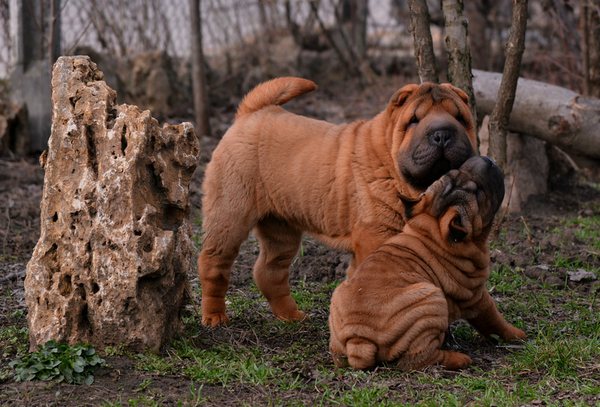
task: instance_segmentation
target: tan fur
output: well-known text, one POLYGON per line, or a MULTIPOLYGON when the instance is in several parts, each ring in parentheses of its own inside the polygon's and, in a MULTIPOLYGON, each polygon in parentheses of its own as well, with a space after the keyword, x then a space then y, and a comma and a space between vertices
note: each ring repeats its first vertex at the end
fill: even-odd
POLYGON ((453 170, 431 186, 416 205, 409 210, 410 217, 402 233, 390 238, 358 267, 352 277, 341 284, 332 295, 330 319, 330 347, 336 366, 351 366, 357 369, 369 369, 381 362, 395 362, 401 370, 416 369, 439 363, 450 369, 465 368, 472 362, 467 355, 440 349, 449 324, 458 319, 466 319, 489 340, 494 333, 504 340, 526 339, 524 332, 506 323, 485 287, 485 283, 489 275, 489 254, 486 242, 494 215, 500 205, 504 192, 501 174, 495 165, 492 172, 487 166, 492 162, 481 157, 474 157, 467 161, 460 170, 453 170))
POLYGON ((372 120, 337 125, 292 114, 282 109, 279 105, 317 87, 312 82, 297 78, 279 78, 258 86, 246 96, 239 108, 234 125, 229 129, 214 152, 205 174, 203 206, 205 237, 198 264, 203 293, 202 300, 203 323, 213 325, 228 322, 224 298, 229 285, 230 269, 242 243, 252 229, 260 244, 260 254, 254 269, 254 277, 275 315, 284 320, 299 320, 305 317, 291 297, 288 279, 290 265, 298 250, 303 231, 307 231, 328 245, 354 254, 351 269, 389 237, 399 232, 404 225, 402 203, 398 196, 417 197, 434 180, 428 180, 434 175, 439 179, 440 163, 457 168, 474 153, 475 133, 465 93, 449 85, 409 85, 396 92, 386 109, 372 120), (431 141, 432 130, 449 129, 453 136, 443 149, 431 141), (409 124, 416 115, 419 123, 409 124))

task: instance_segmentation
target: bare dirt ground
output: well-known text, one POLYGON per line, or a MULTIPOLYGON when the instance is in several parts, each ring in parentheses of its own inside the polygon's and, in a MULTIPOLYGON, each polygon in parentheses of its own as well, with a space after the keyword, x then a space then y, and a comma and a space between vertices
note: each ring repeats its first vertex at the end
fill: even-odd
MULTIPOLYGON (((491 247, 492 269, 501 271, 503 266, 519 270, 528 278, 521 295, 531 295, 548 287, 582 294, 597 290, 597 281, 574 282, 567 274, 568 268, 561 266, 557 259, 577 259, 598 270, 600 266, 600 255, 577 237, 564 219, 600 217, 600 192, 589 180, 579 179, 577 184, 565 185, 545 196, 533 197, 519 214, 510 215, 504 221, 501 243, 491 247)), ((323 376, 315 366, 324 364, 334 371, 327 347, 327 308, 306 309, 313 320, 303 328, 287 330, 283 323, 273 322, 270 330, 261 329, 269 315, 256 292, 251 289, 251 267, 259 250, 251 240, 244 245, 233 272, 230 294, 257 298, 256 305, 243 315, 237 316, 230 327, 207 329, 190 323, 184 335, 191 345, 206 349, 223 344, 230 344, 235 348, 253 345, 269 355, 286 354, 292 347, 313 345, 307 356, 282 368, 293 371, 304 385, 302 393, 278 390, 279 405, 294 400, 300 404, 311 405, 320 397, 317 382, 342 392, 352 386, 347 376, 323 376)), ((0 379, 0 405, 20 406, 101 405, 194 405, 190 395, 191 378, 183 372, 184 362, 176 363, 161 373, 148 369, 141 359, 123 355, 105 357, 109 364, 96 372, 94 384, 90 386, 32 382, 16 383, 10 376, 0 379), (155 396, 138 401, 142 394, 155 396), (148 399, 154 400, 156 404, 148 404, 148 399)), ((8 157, 0 159, 0 327, 26 331, 26 310, 23 285, 26 266, 39 236, 40 218, 39 205, 41 200, 44 174, 35 157, 8 157)), ((340 122, 374 115, 385 106, 387 99, 400 84, 394 83, 364 92, 349 94, 324 88, 293 103, 289 109, 309 116, 340 122)), ((305 239, 301 255, 292 267, 291 280, 294 286, 310 285, 323 288, 322 293, 328 299, 333 289, 332 283, 343 279, 350 256, 326 248, 311 239, 305 239)), ((273 400, 269 386, 235 383, 229 386, 203 385, 202 396, 211 405, 267 405, 273 400)), ((488 371, 491 366, 504 363, 509 353, 506 348, 492 345, 476 337, 469 340, 450 340, 448 345, 470 355, 475 364, 468 372, 488 371)), ((192 186, 194 207, 192 217, 197 218, 200 212, 200 187, 203 171, 219 138, 232 120, 234 104, 215 113, 216 137, 202 140, 203 158, 192 186)), ((0 340, 0 365, 5 366, 26 348, 22 333, 0 340)), ((414 391, 431 387, 418 376, 407 374, 400 380, 390 379, 389 387, 399 394, 399 399, 410 400, 407 389, 414 391)), ((430 377, 452 378, 456 374, 433 367, 426 372, 430 377)), ((518 315, 524 326, 535 323, 536 313, 518 315)), ((499 292, 495 297, 502 311, 511 299, 499 292)), ((193 273, 190 278, 193 287, 198 287, 198 277, 193 273)), ((555 320, 568 319, 569 315, 556 313, 555 320)), ((596 404, 600 400, 589 398, 589 404, 596 404)))

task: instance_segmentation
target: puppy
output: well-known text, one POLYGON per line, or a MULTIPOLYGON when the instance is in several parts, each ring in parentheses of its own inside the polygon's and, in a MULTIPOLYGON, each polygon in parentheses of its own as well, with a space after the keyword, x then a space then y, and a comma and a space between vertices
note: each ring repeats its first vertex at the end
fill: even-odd
POLYGON ((440 349, 449 324, 458 319, 465 319, 486 338, 496 335, 507 341, 526 338, 524 332, 506 323, 485 287, 485 283, 490 274, 487 241, 494 216, 502 201, 504 194, 503 177, 498 167, 488 157, 472 157, 457 170, 453 170, 431 185, 418 201, 404 201, 407 222, 402 233, 389 239, 357 268, 353 276, 345 281, 334 291, 330 309, 330 349, 337 366, 351 366, 357 369, 369 369, 381 362, 394 362, 402 370, 415 369, 439 363, 449 369, 460 369, 472 364, 468 355, 440 349))
POLYGON ((299 248, 303 231, 307 232, 334 248, 354 253, 348 274, 388 238, 399 233, 404 225, 404 209, 400 196, 416 198, 435 180, 448 171, 457 168, 475 154, 475 128, 465 93, 448 84, 436 85, 431 83, 405 86, 393 95, 387 108, 372 120, 336 125, 285 112, 280 105, 317 87, 312 81, 296 78, 279 78, 260 85, 248 94, 239 106, 235 122, 218 145, 206 170, 203 186, 203 220, 206 233, 198 262, 202 291, 203 323, 212 326, 228 322, 224 300, 230 280, 230 270, 241 245, 252 229, 260 244, 260 253, 254 268, 254 278, 276 317, 294 322, 305 317, 290 295, 289 267, 299 248))

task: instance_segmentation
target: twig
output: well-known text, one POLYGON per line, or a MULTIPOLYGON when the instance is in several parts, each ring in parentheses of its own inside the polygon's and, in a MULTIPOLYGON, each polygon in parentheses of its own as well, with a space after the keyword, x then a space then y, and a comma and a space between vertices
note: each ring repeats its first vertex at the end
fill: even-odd
POLYGON ((75 48, 87 31, 92 24, 93 22, 93 17, 91 17, 87 25, 77 38, 74 40, 72 45, 65 54, 68 55, 70 55, 71 51, 75 48))
POLYGON ((527 231, 527 237, 529 242, 533 244, 534 242, 535 241, 531 238, 531 234, 530 229, 529 229, 524 217, 522 215, 520 218, 522 221, 527 231))
POLYGON ((341 62, 352 70, 353 74, 360 75, 360 70, 352 62, 348 60, 333 38, 330 31, 325 26, 324 22, 320 17, 318 13, 318 6, 314 1, 309 2, 312 11, 321 29, 327 38, 328 41, 340 59, 341 62))

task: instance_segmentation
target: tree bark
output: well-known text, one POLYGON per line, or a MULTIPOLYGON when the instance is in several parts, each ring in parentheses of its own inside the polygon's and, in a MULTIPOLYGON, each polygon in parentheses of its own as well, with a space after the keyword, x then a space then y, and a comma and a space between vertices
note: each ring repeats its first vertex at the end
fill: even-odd
POLYGON ((202 46, 201 15, 200 0, 189 0, 191 29, 192 51, 192 74, 196 128, 196 133, 199 138, 210 135, 211 133, 209 118, 208 97, 206 87, 206 78, 204 64, 204 59, 202 46))
POLYGON ((506 53, 507 55, 496 105, 490 117, 489 126, 489 155, 504 172, 507 160, 506 141, 506 136, 509 119, 514 103, 521 63, 522 56, 525 48, 525 37, 527 21, 527 0, 513 0, 513 5, 512 20, 508 44, 506 53))
POLYGON ((600 0, 588 0, 589 22, 588 21, 589 37, 589 65, 590 95, 600 98, 600 0))
POLYGON ((431 82, 438 83, 439 79, 436 64, 432 38, 430 28, 430 22, 429 11, 426 0, 408 0, 410 15, 410 24, 409 31, 412 32, 414 40, 414 51, 419 75, 421 82, 431 82))
POLYGON ((470 103, 470 108, 474 119, 477 120, 476 105, 475 95, 473 90, 471 66, 471 55, 469 45, 467 40, 468 32, 468 21, 463 15, 464 6, 462 0, 442 0, 442 7, 444 15, 446 32, 446 41, 448 60, 448 80, 455 86, 461 89, 468 95, 470 103))
MULTIPOLYGON (((597 133, 600 126, 600 99, 592 97, 586 97, 568 89, 537 81, 519 78, 514 104, 507 130, 533 136, 560 147, 565 150, 574 152, 592 158, 600 159, 600 138, 597 133)), ((502 74, 473 70, 474 76, 474 87, 480 114, 491 114, 497 104, 498 92, 501 85, 502 74)))
POLYGON ((582 91, 583 95, 590 96, 590 81, 589 58, 590 57, 589 50, 589 13, 587 4, 588 0, 581 0, 580 9, 581 7, 580 16, 580 23, 582 32, 581 41, 582 75, 583 73, 582 91))

